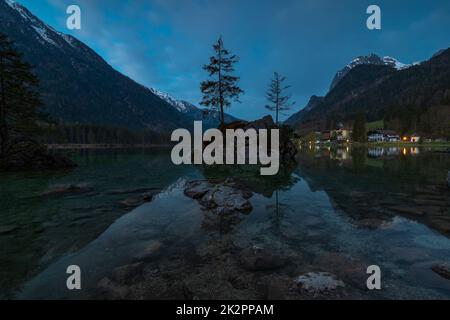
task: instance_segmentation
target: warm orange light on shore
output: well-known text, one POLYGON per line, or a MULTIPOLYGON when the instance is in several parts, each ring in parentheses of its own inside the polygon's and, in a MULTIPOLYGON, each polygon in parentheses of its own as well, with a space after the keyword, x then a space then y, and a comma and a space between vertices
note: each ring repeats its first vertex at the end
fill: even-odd
POLYGON ((407 136, 403 137, 403 141, 407 141, 409 139, 406 137, 407 136))

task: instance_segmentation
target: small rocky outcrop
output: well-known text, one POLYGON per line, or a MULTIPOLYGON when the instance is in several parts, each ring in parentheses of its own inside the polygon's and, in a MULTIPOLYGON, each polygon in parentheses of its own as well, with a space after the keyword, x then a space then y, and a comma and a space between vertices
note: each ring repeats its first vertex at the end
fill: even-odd
POLYGON ((290 127, 286 126, 277 126, 269 114, 261 119, 250 122, 246 125, 244 129, 254 128, 255 130, 264 129, 270 130, 271 129, 280 129, 280 139, 279 143, 280 151, 280 163, 285 164, 289 164, 295 160, 295 156, 297 153, 297 149, 295 145, 292 141, 293 131, 290 127))
POLYGON ((45 146, 33 141, 21 141, 11 146, 6 155, 2 156, 0 159, 0 170, 5 171, 34 170, 59 169, 70 169, 77 166, 74 162, 67 157, 60 154, 53 154, 49 152, 45 146))
POLYGON ((252 129, 258 130, 263 129, 271 130, 272 129, 280 129, 280 139, 279 144, 280 150, 280 163, 288 165, 295 161, 295 155, 297 154, 297 150, 296 146, 292 140, 294 134, 292 129, 287 126, 277 126, 273 120, 272 116, 268 115, 262 118, 251 122, 237 121, 226 125, 222 130, 231 129, 241 129, 245 130, 252 129))
POLYGON ((252 193, 239 189, 230 181, 215 184, 208 181, 192 181, 187 183, 184 192, 185 195, 198 201, 204 209, 210 210, 220 215, 227 215, 235 213, 249 213, 253 208, 248 199, 252 197, 252 193))
POLYGON ((247 122, 244 128, 244 130, 251 129, 259 130, 262 129, 270 129, 275 127, 275 124, 273 120, 272 116, 268 115, 262 118, 251 122, 247 122))

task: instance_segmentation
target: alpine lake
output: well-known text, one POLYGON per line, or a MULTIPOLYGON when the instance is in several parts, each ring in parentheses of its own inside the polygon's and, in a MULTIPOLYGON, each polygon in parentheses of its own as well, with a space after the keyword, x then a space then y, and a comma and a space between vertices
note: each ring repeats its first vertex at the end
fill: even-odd
POLYGON ((303 147, 296 156, 296 164, 283 170, 275 177, 263 177, 251 172, 208 169, 198 166, 174 166, 170 159, 170 148, 73 150, 67 151, 79 167, 70 171, 52 172, 0 173, 0 299, 99 299, 106 298, 145 299, 299 299, 307 298, 394 299, 450 299, 450 280, 436 271, 436 265, 450 263, 450 191, 446 181, 450 165, 450 152, 444 149, 415 147, 401 148, 325 148, 303 147), (197 201, 185 195, 185 186, 189 181, 206 179, 210 181, 239 180, 252 195, 249 199, 252 208, 247 212, 225 216, 212 214, 197 201), (340 281, 338 287, 303 293, 297 290, 296 279, 303 274, 325 272, 340 281), (75 264, 81 268, 82 290, 68 290, 66 268, 75 264), (367 290, 367 268, 375 264, 381 269, 381 290, 367 290))

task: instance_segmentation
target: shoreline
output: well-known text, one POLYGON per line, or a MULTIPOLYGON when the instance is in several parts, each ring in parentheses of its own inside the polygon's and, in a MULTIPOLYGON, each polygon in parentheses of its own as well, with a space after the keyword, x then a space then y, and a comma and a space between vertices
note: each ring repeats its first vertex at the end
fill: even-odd
POLYGON ((387 147, 400 147, 398 148, 405 147, 450 147, 450 142, 420 142, 416 143, 412 142, 370 142, 366 143, 354 143, 354 145, 361 146, 367 146, 372 147, 370 146, 387 147))
POLYGON ((172 146, 168 144, 44 144, 50 150, 58 150, 91 149, 116 149, 137 148, 143 148, 141 149, 150 148, 169 148, 172 146))
MULTIPOLYGON (((422 147, 445 148, 450 148, 450 142, 421 142, 417 143, 411 142, 369 142, 361 143, 357 142, 340 144, 338 143, 326 142, 328 143, 321 143, 317 145, 326 147, 333 146, 337 146, 348 147, 352 146, 357 147, 396 147, 400 148, 409 147, 416 147, 420 148, 422 147)), ((303 145, 308 145, 308 143, 304 143, 303 145)), ((315 143, 311 145, 316 145, 315 143)))

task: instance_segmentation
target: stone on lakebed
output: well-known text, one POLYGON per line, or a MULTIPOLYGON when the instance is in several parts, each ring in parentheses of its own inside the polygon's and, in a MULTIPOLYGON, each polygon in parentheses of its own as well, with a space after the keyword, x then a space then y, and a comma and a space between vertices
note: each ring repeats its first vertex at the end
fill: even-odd
POLYGON ((296 289, 301 292, 305 292, 308 294, 316 295, 319 294, 327 294, 331 293, 339 288, 344 288, 345 286, 344 282, 338 279, 332 274, 324 272, 310 272, 296 278, 294 281, 296 286, 296 289))
POLYGON ((443 263, 439 264, 433 265, 431 269, 436 273, 442 277, 446 279, 450 280, 450 263, 443 263))
POLYGON ((249 271, 262 271, 278 269, 284 267, 288 263, 288 259, 280 254, 276 253, 264 248, 254 246, 242 250, 239 257, 240 262, 243 268, 249 271))

